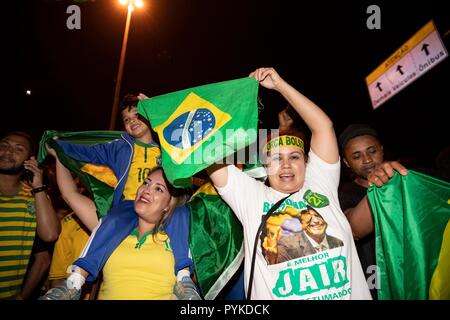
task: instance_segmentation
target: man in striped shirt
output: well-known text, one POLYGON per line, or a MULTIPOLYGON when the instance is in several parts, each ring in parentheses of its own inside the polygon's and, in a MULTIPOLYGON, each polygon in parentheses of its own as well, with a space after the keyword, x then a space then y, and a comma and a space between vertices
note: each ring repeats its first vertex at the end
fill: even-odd
POLYGON ((35 268, 39 267, 39 255, 35 256, 35 262, 29 271, 26 281, 24 278, 28 265, 36 234, 44 241, 48 242, 55 241, 58 237, 60 230, 60 224, 49 198, 46 193, 47 188, 43 183, 43 171, 39 168, 34 156, 34 143, 30 136, 22 132, 10 132, 0 139, 0 299, 22 299, 22 288, 27 288, 27 293, 34 283, 36 286, 40 279, 36 279, 36 274, 42 274, 35 268))

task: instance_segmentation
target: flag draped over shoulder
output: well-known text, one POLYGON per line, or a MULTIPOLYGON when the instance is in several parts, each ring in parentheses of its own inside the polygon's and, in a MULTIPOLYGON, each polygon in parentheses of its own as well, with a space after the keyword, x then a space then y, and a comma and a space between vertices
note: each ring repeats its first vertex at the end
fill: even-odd
POLYGON ((76 160, 66 155, 58 145, 52 138, 57 135, 60 140, 67 141, 76 144, 81 144, 90 145, 100 143, 106 143, 120 138, 121 132, 113 131, 95 131, 73 132, 63 132, 52 130, 44 132, 40 142, 37 162, 42 163, 47 156, 47 151, 45 147, 45 143, 55 149, 59 159, 67 168, 78 176, 81 182, 91 193, 97 209, 97 213, 100 218, 106 215, 112 204, 114 188, 117 183, 117 179, 111 169, 106 166, 95 165, 76 160))
POLYGON ((450 184, 435 178, 410 170, 407 176, 402 176, 397 173, 387 184, 380 188, 372 187, 368 189, 368 196, 374 215, 376 238, 376 257, 380 275, 380 288, 378 292, 379 299, 450 299, 450 229, 449 225, 450 213, 450 184))
POLYGON ((190 212, 190 246, 192 258, 196 269, 199 286, 206 300, 212 300, 216 297, 239 268, 243 258, 243 233, 242 226, 231 209, 222 199, 217 193, 211 183, 206 183, 193 195, 188 205, 190 212))
POLYGON ((158 135, 162 151, 162 165, 169 181, 176 187, 186 187, 191 185, 189 178, 199 171, 256 141, 257 135, 256 131, 258 114, 257 103, 258 82, 252 77, 195 87, 139 101, 138 111, 143 117, 147 118, 158 135))

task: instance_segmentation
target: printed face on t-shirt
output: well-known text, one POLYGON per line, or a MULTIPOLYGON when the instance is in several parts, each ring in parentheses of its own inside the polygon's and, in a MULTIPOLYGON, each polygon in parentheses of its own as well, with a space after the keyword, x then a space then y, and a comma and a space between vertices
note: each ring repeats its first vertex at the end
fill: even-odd
POLYGON ((322 241, 325 235, 325 232, 327 228, 327 224, 321 215, 317 211, 310 207, 308 209, 301 212, 300 217, 302 227, 308 235, 318 243, 322 241))
POLYGON ((261 243, 264 257, 269 265, 276 264, 314 254, 320 251, 332 249, 344 245, 341 240, 326 233, 328 224, 322 216, 317 210, 301 201, 292 204, 299 208, 303 207, 305 209, 298 209, 288 206, 269 217, 266 222, 266 227, 263 231, 261 237, 261 243))

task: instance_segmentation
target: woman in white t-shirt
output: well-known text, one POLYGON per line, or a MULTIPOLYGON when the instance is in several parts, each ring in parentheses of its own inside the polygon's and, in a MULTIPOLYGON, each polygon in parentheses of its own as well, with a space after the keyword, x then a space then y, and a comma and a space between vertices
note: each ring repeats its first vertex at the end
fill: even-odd
MULTIPOLYGON (((262 226, 262 231, 258 238, 252 283, 251 299, 306 299, 323 300, 346 299, 371 299, 370 295, 355 247, 351 228, 339 205, 337 192, 340 174, 340 165, 338 147, 332 121, 320 108, 282 79, 273 68, 260 68, 250 74, 264 87, 278 91, 292 106, 304 121, 311 131, 310 152, 305 154, 305 142, 302 134, 295 131, 280 131, 280 135, 269 139, 263 149, 264 161, 270 187, 249 177, 232 165, 212 166, 209 170, 210 176, 219 193, 235 212, 243 225, 245 241, 245 285, 248 293, 251 269, 254 241, 263 218, 274 204, 288 196, 262 226)), ((399 163, 391 162, 374 169, 367 180, 380 187, 393 175, 395 169, 406 175, 405 169, 399 163)), ((371 215, 369 207, 366 203, 356 208, 354 214, 364 219, 371 215)))

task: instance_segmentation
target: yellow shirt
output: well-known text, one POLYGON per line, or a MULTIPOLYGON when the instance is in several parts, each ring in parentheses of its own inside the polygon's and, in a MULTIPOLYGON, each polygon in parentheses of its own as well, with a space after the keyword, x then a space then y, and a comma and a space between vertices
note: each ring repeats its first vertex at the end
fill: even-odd
POLYGON ((117 247, 106 263, 103 269, 103 282, 102 287, 99 293, 98 299, 103 300, 167 300, 171 299, 174 284, 177 280, 173 271, 175 262, 174 258, 167 235, 157 234, 155 241, 150 231, 139 240, 137 237, 137 231, 135 230, 117 247))
MULTIPOLYGON (((68 275, 67 270, 68 266, 72 264, 80 255, 86 244, 89 239, 89 231, 83 228, 82 224, 74 213, 70 213, 61 219, 61 232, 55 244, 48 278, 49 280, 66 279, 68 275)), ((83 287, 82 299, 88 299, 91 288, 91 284, 89 283, 83 287)))
POLYGON ((160 165, 161 157, 161 152, 158 146, 154 145, 147 145, 142 143, 138 141, 135 141, 134 148, 134 153, 126 184, 125 185, 123 195, 125 200, 135 200, 137 190, 141 185, 145 179, 152 169, 160 165))
POLYGON ((61 232, 55 245, 48 278, 51 280, 58 279, 63 279, 67 277, 67 268, 79 257, 89 238, 88 232, 80 226, 80 223, 74 213, 70 213, 64 217, 61 222, 61 232))

